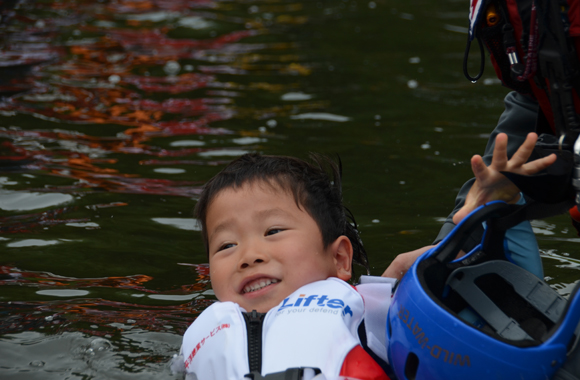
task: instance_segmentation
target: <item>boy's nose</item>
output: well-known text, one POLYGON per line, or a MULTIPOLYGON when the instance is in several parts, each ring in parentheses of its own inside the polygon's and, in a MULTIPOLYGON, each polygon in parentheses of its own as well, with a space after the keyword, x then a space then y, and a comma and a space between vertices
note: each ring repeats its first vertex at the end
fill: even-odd
POLYGON ((243 246, 242 245, 239 260, 239 268, 243 269, 263 263, 268 261, 268 256, 266 252, 264 252, 264 248, 259 245, 255 244, 247 244, 243 246))
POLYGON ((252 265, 253 264, 258 264, 264 262, 264 260, 259 258, 255 258, 252 263, 248 263, 247 261, 249 260, 242 261, 241 265, 239 266, 243 269, 244 269, 252 265))

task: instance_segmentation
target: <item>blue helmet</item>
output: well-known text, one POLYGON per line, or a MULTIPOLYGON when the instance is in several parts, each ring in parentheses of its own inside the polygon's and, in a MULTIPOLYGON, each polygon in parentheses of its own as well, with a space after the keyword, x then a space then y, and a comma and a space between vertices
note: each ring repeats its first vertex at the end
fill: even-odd
POLYGON ((580 316, 580 286, 576 286, 568 301, 560 296, 542 280, 505 259, 503 237, 508 228, 522 221, 522 206, 509 205, 498 201, 480 207, 455 228, 440 244, 420 257, 409 270, 398 285, 393 297, 387 320, 388 359, 398 379, 551 379, 565 361, 568 353, 576 347, 580 316), (460 259, 454 260, 471 231, 486 220, 487 228, 481 244, 460 259))

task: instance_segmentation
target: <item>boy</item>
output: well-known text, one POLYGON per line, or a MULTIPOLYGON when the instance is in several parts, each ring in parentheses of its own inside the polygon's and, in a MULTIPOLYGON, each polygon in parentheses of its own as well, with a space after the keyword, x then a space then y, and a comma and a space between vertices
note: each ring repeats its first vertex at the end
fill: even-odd
MULTIPOLYGON (((285 378, 287 368, 309 367, 299 372, 306 378, 321 372, 328 380, 341 376, 362 379, 389 379, 370 355, 380 360, 385 358, 384 329, 392 282, 379 278, 375 284, 361 284, 356 290, 345 282, 352 277, 352 262, 369 266, 351 214, 342 205, 340 170, 331 163, 332 179, 322 168, 322 161, 317 158, 315 166, 294 158, 247 154, 234 161, 206 184, 195 211, 196 217, 201 221, 203 237, 209 257, 212 286, 219 301, 206 309, 190 327, 184 336, 182 355, 188 377, 201 380, 253 378, 285 378), (363 342, 371 351, 371 355, 362 348, 363 342)), ((549 157, 524 165, 535 142, 532 135, 509 162, 498 141, 493 164, 488 168, 475 159, 472 166, 480 184, 474 187, 471 202, 466 202, 466 210, 494 199, 514 201, 519 191, 503 179, 499 171, 504 170, 531 175, 552 163, 549 157)))

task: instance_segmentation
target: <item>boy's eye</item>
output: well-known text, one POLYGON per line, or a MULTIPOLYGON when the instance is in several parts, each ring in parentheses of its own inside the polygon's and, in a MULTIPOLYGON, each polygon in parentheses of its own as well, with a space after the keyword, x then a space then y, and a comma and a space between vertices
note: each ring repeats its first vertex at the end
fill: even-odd
POLYGON ((237 244, 233 243, 226 243, 228 244, 224 244, 219 247, 217 251, 219 252, 220 251, 230 248, 234 247, 237 244))
POLYGON ((269 229, 266 233, 266 236, 273 235, 283 231, 283 229, 277 228, 271 228, 273 229, 269 229))

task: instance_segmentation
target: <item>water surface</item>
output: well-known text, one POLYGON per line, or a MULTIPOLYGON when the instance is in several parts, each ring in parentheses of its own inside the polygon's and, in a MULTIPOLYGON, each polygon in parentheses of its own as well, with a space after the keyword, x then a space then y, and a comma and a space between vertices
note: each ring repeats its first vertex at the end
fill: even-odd
MULTIPOLYGON (((500 114, 506 92, 489 68, 476 86, 462 76, 461 65, 466 36, 466 3, 451 1, 258 1, 174 0, 152 1, 45 1, 4 2, 0 59, 0 355, 1 379, 173 379, 166 363, 179 348, 182 333, 198 314, 215 299, 209 285, 207 261, 192 213, 201 186, 226 163, 245 152, 294 155, 305 159, 311 151, 340 157, 343 163, 345 201, 361 225, 362 237, 369 252, 373 274, 380 274, 397 254, 429 244, 436 235, 460 185, 470 176, 469 157, 481 151, 500 114)), ((547 281, 566 296, 579 274, 578 238, 565 216, 533 223, 542 248, 547 281)), ((478 57, 474 53, 469 69, 476 72, 478 57)))

